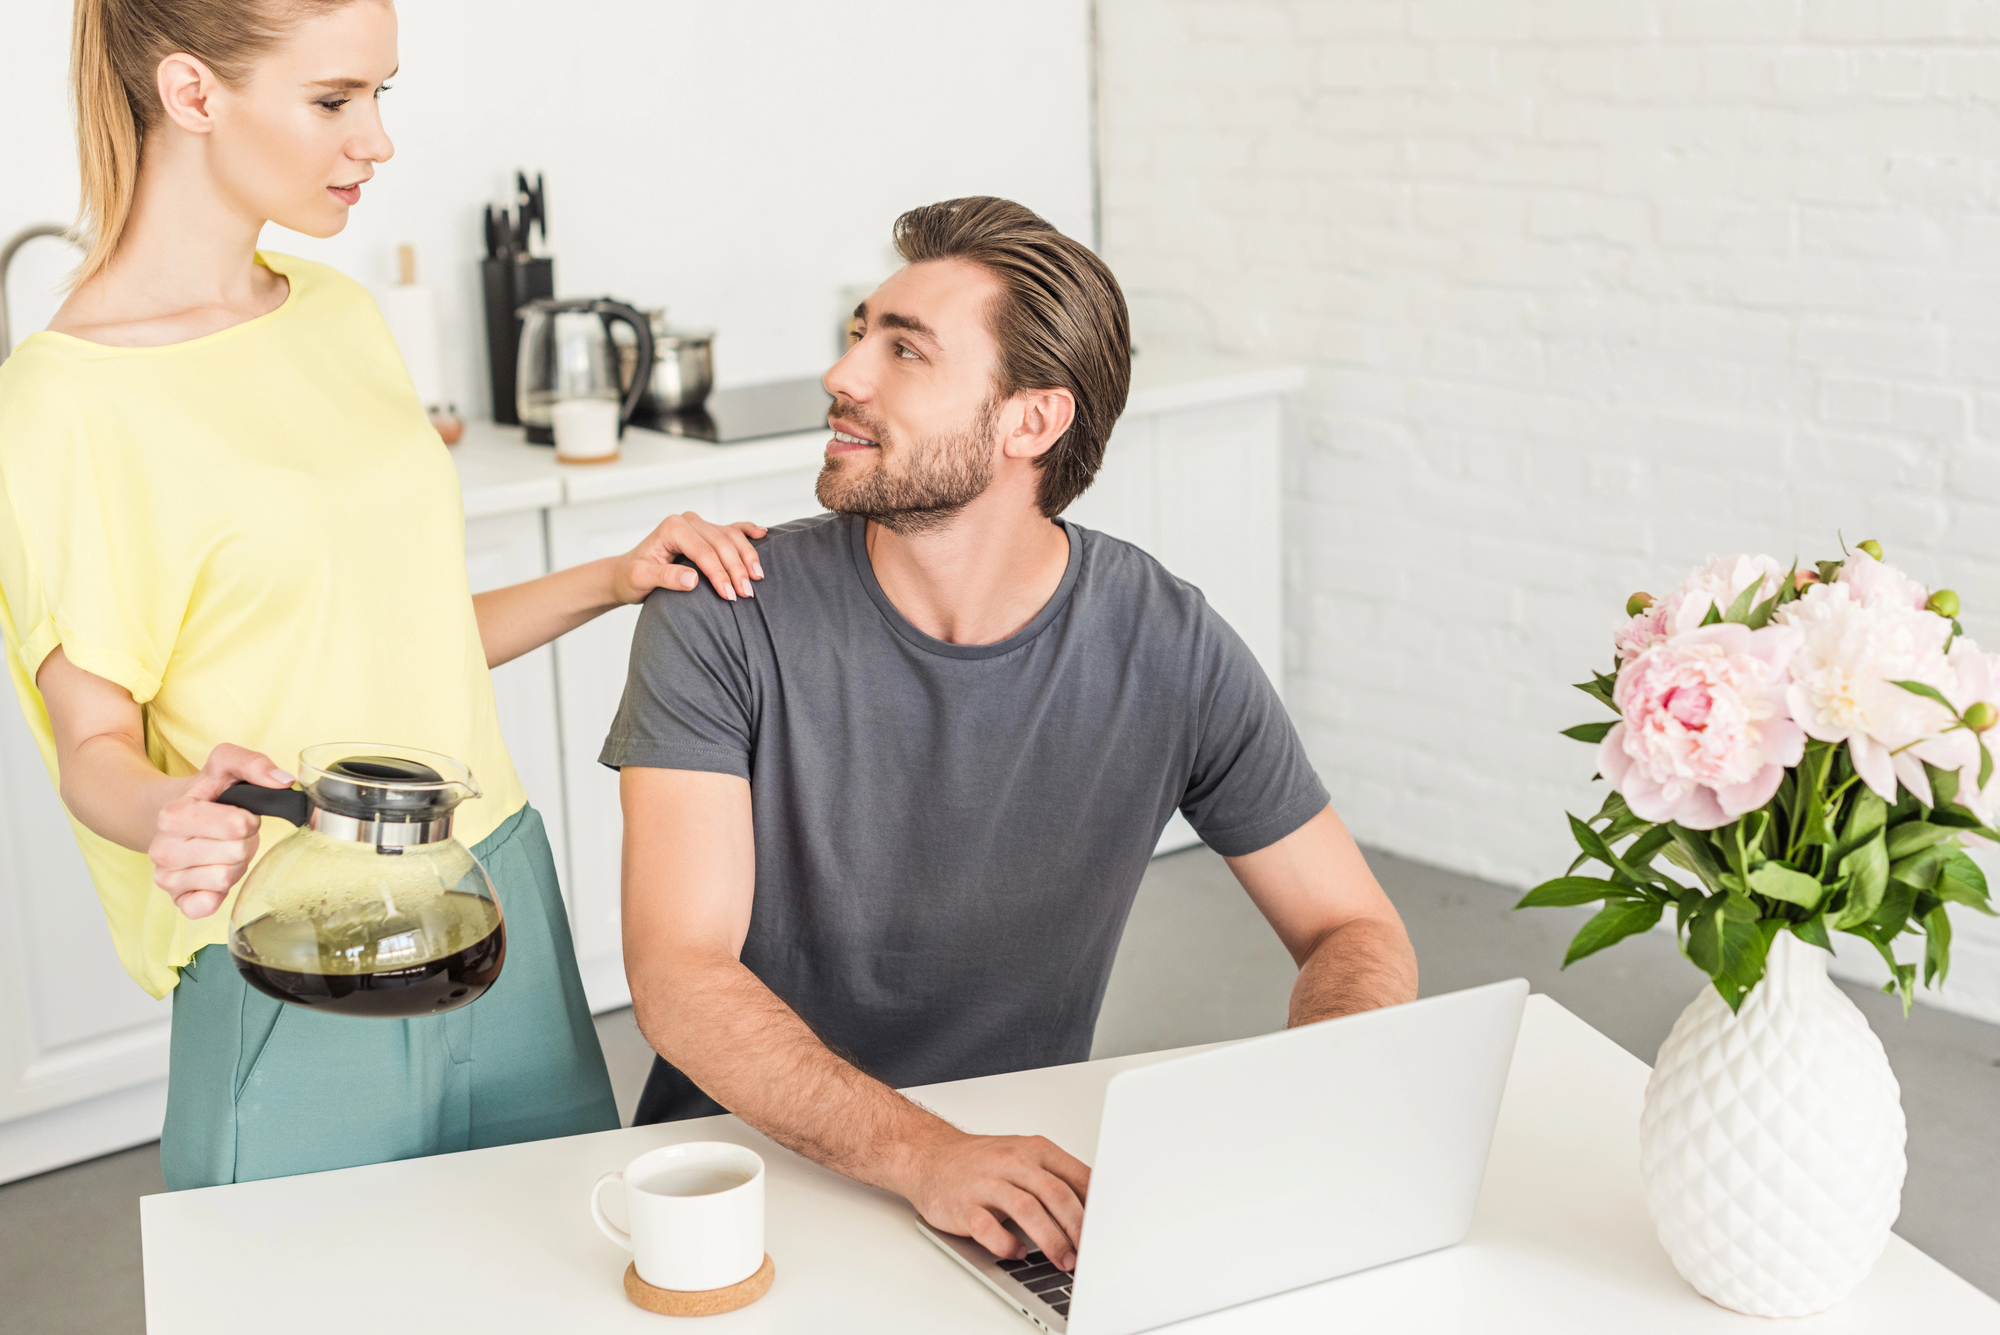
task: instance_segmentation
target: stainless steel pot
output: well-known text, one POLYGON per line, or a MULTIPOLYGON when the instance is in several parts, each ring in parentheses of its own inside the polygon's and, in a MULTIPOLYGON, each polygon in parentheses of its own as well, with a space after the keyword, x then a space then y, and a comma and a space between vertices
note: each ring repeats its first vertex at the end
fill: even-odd
POLYGON ((692 410, 700 407, 710 392, 713 382, 713 330, 675 330, 668 327, 664 310, 648 312, 654 344, 655 355, 646 403, 655 413, 672 413, 692 410))

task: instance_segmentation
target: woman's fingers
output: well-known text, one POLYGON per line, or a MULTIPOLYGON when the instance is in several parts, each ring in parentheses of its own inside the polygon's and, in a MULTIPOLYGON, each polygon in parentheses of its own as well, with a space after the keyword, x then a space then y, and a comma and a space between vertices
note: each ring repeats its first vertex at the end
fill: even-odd
POLYGON ((209 867, 228 869, 246 865, 254 855, 257 847, 256 831, 252 830, 246 837, 217 839, 190 837, 170 837, 156 840, 148 852, 159 874, 209 867))
POLYGON ((727 579, 734 592, 745 597, 753 596, 750 584, 750 566, 757 556, 751 541, 734 526, 725 528, 710 524, 691 511, 679 517, 687 528, 687 553, 715 580, 712 562, 727 570, 727 579))
POLYGON ((763 527, 747 521, 738 521, 723 530, 734 543, 752 580, 761 580, 763 576, 760 558, 752 539, 766 537, 767 531, 763 527))
POLYGON ((237 782, 249 782, 268 787, 285 787, 294 782, 293 776, 277 767, 267 755, 225 742, 215 747, 182 797, 209 803, 225 789, 237 782))

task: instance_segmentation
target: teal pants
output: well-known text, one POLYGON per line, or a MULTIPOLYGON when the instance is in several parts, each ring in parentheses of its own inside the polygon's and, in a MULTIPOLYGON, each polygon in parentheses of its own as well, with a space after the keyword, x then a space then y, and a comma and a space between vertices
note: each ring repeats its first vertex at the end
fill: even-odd
POLYGON ((474 849, 497 890, 507 926, 507 955, 499 981, 478 1001, 443 1015, 397 1020, 329 1015, 278 1002, 244 983, 224 945, 206 946, 181 972, 173 1004, 168 1109, 161 1143, 165 1183, 175 1190, 276 1177, 609 1129, 619 1125, 609 1078, 580 982, 553 861, 540 815, 526 806, 474 849))

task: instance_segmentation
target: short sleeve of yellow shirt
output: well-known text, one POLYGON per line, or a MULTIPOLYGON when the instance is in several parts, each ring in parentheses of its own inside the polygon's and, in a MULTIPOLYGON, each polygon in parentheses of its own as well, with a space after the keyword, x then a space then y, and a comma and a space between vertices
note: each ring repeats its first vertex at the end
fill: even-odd
MULTIPOLYGON (((10 678, 54 779, 53 735, 34 675, 58 645, 75 664, 125 688, 142 707, 149 758, 170 776, 196 772, 216 744, 233 741, 294 770, 302 747, 322 742, 389 742, 442 752, 467 762, 485 795, 459 809, 457 837, 472 845, 526 803, 502 741, 467 578, 457 470, 428 420, 374 300, 357 284, 325 266, 271 253, 257 258, 290 283, 280 309, 213 335, 160 348, 113 348, 46 331, 29 337, 0 368, 0 618, 10 678)), ((153 883, 150 860, 72 823, 123 965, 149 993, 164 997, 197 949, 226 940, 228 908, 189 921, 153 883)), ((263 848, 291 831, 283 822, 266 821, 263 848)))

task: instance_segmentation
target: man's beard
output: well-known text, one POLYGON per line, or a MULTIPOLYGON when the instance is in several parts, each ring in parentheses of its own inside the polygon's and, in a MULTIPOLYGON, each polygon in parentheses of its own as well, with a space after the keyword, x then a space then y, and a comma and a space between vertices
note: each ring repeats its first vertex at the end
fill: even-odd
POLYGON ((994 475, 993 434, 1000 404, 989 398, 966 430, 915 444, 888 444, 880 424, 852 406, 839 407, 839 415, 861 428, 877 443, 878 454, 873 467, 857 479, 844 476, 843 456, 827 458, 816 483, 816 496, 828 511, 860 515, 906 537, 944 528, 991 484, 994 475), (893 473, 888 466, 893 454, 903 465, 893 473))

